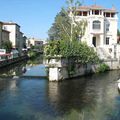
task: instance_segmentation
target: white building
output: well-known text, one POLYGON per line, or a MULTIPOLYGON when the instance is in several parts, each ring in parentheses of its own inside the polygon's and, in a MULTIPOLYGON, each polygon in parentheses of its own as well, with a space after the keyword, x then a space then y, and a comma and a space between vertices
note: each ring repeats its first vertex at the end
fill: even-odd
POLYGON ((9 34, 10 32, 6 30, 3 30, 2 28, 2 41, 3 43, 9 41, 9 34))
POLYGON ((28 38, 27 41, 27 46, 29 47, 33 46, 37 46, 42 47, 43 45, 43 40, 38 39, 34 38, 28 38))
POLYGON ((23 34, 20 30, 20 26, 16 23, 10 22, 3 22, 3 29, 9 31, 10 33, 9 34, 9 38, 12 43, 12 47, 15 48, 17 48, 19 51, 20 53, 22 50, 23 46, 22 46, 24 38, 23 40, 23 34))
POLYGON ((109 57, 112 56, 112 57, 114 56, 112 52, 113 52, 114 47, 113 45, 117 44, 117 20, 118 22, 117 11, 116 12, 115 8, 107 9, 100 6, 94 5, 90 6, 82 6, 78 7, 76 11, 77 11, 77 16, 76 14, 75 19, 76 21, 80 21, 84 20, 87 21, 86 31, 85 32, 84 36, 81 36, 81 41, 85 41, 89 46, 93 46, 97 48, 97 51, 101 58, 109 57), (105 54, 104 56, 101 54, 105 54))
POLYGON ((33 46, 34 50, 38 51, 42 53, 43 51, 43 40, 35 38, 27 38, 26 42, 27 48, 32 48, 33 46))
POLYGON ((86 41, 88 44, 89 45, 93 44, 96 48, 96 46, 111 45, 115 43, 117 43, 117 19, 118 21, 117 15, 117 11, 114 9, 116 8, 106 9, 100 6, 94 5, 92 6, 79 6, 81 7, 77 8, 77 12, 76 21, 80 21, 83 20, 87 21, 87 25, 85 34, 82 38, 82 41, 86 41))
POLYGON ((20 38, 20 26, 18 24, 10 22, 6 23, 4 21, 3 25, 3 29, 10 31, 10 41, 12 42, 12 46, 15 48, 19 47, 18 46, 18 42, 20 38))
POLYGON ((3 24, 4 23, 0 22, 0 49, 2 47, 2 43, 9 41, 9 34, 10 32, 6 30, 3 29, 3 24))

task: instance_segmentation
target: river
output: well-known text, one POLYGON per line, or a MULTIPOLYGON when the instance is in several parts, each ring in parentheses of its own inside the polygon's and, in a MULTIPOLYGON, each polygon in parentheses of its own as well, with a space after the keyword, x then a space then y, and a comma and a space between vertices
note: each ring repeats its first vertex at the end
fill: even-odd
POLYGON ((120 95, 117 89, 117 85, 116 81, 120 78, 120 71, 112 71, 100 74, 96 74, 78 78, 72 79, 57 83, 58 82, 49 82, 46 78, 23 77, 12 77, 15 76, 22 76, 23 74, 32 75, 32 76, 36 75, 36 76, 45 74, 44 67, 42 64, 42 61, 37 60, 37 62, 33 61, 32 62, 28 61, 13 65, 4 69, 0 69, 0 120, 120 120, 120 95), (22 70, 23 66, 28 69, 27 73, 23 73, 22 70), (33 72, 29 72, 30 69, 33 72))

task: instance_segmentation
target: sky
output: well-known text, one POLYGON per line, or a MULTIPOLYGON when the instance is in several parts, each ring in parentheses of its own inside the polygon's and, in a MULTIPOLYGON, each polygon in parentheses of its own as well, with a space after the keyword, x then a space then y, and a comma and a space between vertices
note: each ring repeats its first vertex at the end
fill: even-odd
MULTIPOLYGON (((47 33, 53 22, 56 15, 61 9, 61 8, 66 6, 66 0, 0 0, 0 21, 9 22, 14 22, 20 25, 21 27, 21 32, 22 32, 28 37, 33 37, 38 38, 45 39, 48 37, 47 33)), ((112 8, 113 4, 119 13, 120 11, 120 1, 118 0, 81 0, 79 1, 83 4, 81 5, 92 5, 96 3, 98 5, 102 6, 106 8, 112 8)), ((120 16, 118 13, 118 19, 119 17, 118 24, 119 29, 120 27, 120 16)))

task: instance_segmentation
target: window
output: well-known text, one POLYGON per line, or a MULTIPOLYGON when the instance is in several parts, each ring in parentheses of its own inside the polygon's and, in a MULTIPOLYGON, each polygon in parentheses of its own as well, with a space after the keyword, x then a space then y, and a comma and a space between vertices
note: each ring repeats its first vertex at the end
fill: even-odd
POLYGON ((99 15, 99 10, 95 10, 95 15, 99 15))
POLYGON ((109 45, 109 37, 106 37, 106 45, 109 45))
POLYGON ((115 17, 115 13, 111 13, 111 17, 115 18, 113 17, 115 17))
POLYGON ((2 29, 7 30, 7 27, 5 26, 2 27, 4 28, 2 29))
POLYGON ((106 17, 110 17, 110 13, 106 13, 106 17))
POLYGON ((93 29, 100 29, 101 28, 100 25, 101 27, 101 22, 99 21, 93 21, 93 29))
POLYGON ((109 23, 106 23, 106 30, 108 33, 110 25, 109 23))
POLYGON ((87 16, 87 12, 83 12, 83 16, 87 16))

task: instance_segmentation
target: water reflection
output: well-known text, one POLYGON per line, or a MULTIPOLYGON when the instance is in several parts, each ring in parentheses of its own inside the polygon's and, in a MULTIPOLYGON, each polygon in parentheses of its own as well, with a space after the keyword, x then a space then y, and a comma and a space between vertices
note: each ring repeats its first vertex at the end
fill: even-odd
POLYGON ((3 77, 8 77, 17 76, 21 76, 22 74, 27 72, 27 70, 28 70, 32 67, 36 66, 43 63, 43 56, 41 55, 36 58, 32 60, 27 61, 23 61, 9 66, 8 67, 0 68, 0 76, 3 77))
MULTIPOLYGON (((71 80, 67 80, 62 82, 56 83, 58 82, 49 82, 45 79, 39 78, 41 79, 35 78, 20 78, 4 77, 6 78, 0 77, 0 120, 119 120, 120 116, 120 95, 117 90, 117 85, 116 81, 120 78, 120 71, 112 71, 106 73, 87 76, 86 77, 82 77, 71 80)), ((15 71, 15 75, 20 75, 22 71, 21 71, 24 66, 28 69, 29 68, 33 70, 27 70, 29 71, 36 71, 35 73, 43 74, 43 71, 42 73, 44 67, 39 65, 35 66, 33 64, 32 68, 30 63, 30 65, 24 62, 20 64, 9 69, 5 71, 6 73, 8 72, 11 76, 15 71)))
POLYGON ((117 89, 116 81, 120 76, 120 71, 115 71, 117 72, 111 72, 106 74, 102 74, 85 77, 79 79, 61 82, 62 83, 49 83, 48 89, 48 93, 49 99, 52 104, 57 112, 61 115, 66 116, 66 114, 70 114, 73 111, 77 111, 79 115, 84 114, 84 119, 89 120, 90 118, 93 119, 93 117, 97 120, 102 120, 106 119, 106 117, 112 116, 115 109, 116 99, 114 98, 119 95, 117 89))

